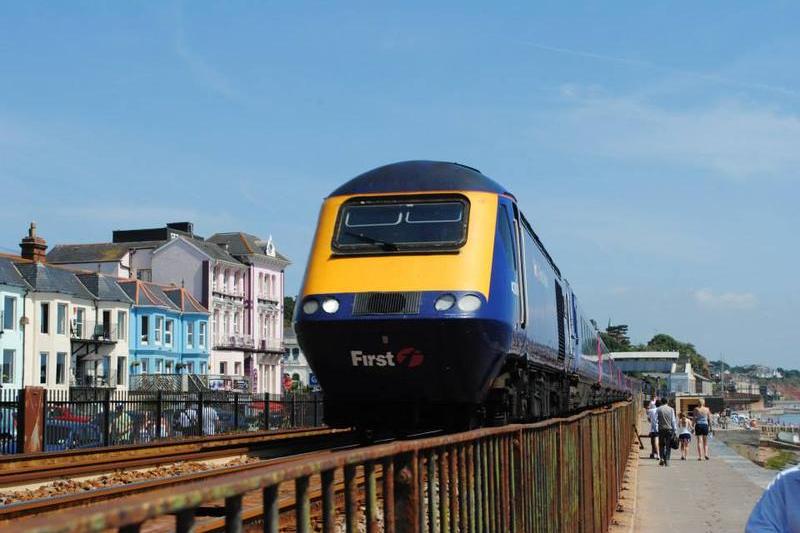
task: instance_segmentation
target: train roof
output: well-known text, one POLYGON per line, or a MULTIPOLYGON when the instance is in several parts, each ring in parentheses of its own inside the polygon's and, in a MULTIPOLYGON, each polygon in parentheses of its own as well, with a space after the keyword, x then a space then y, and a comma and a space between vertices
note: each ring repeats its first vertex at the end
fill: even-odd
POLYGON ((329 196, 337 196, 358 194, 399 193, 425 191, 479 191, 510 195, 506 189, 474 168, 457 163, 432 161, 407 161, 382 166, 364 173, 350 180, 332 192, 329 196))

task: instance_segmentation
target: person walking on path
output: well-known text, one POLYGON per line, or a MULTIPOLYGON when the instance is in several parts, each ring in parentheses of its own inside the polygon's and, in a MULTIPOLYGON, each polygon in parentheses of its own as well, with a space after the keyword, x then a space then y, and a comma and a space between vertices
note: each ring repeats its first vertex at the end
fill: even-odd
POLYGON ((688 455, 688 450, 691 437, 691 428, 692 424, 690 419, 683 413, 681 413, 679 419, 679 436, 680 442, 681 460, 686 460, 688 455))
POLYGON ((699 398, 699 406, 694 409, 694 418, 695 434, 697 437, 697 442, 698 460, 702 460, 703 455, 709 461, 708 438, 710 428, 711 414, 709 408, 705 406, 705 402, 703 398, 699 398))
POLYGON ((648 406, 647 413, 647 417, 650 424, 650 430, 649 434, 651 445, 650 459, 660 459, 658 440, 658 425, 656 411, 656 401, 651 400, 648 406))
POLYGON ((662 398, 659 402, 659 406, 656 411, 658 424, 659 443, 660 455, 661 459, 658 465, 668 466, 671 453, 671 444, 678 428, 674 409, 668 404, 667 400, 662 398))

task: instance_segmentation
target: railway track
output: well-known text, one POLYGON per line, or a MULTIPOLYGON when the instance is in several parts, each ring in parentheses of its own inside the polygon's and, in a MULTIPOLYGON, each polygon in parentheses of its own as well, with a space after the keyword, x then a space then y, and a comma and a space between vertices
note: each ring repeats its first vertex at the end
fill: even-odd
POLYGON ((274 432, 257 432, 136 445, 54 453, 43 453, 7 456, 0 459, 0 488, 7 488, 28 484, 43 483, 54 480, 97 475, 108 472, 144 468, 185 461, 200 461, 247 454, 257 451, 267 451, 279 455, 319 448, 322 443, 329 447, 338 443, 345 443, 352 439, 352 431, 326 428, 315 428, 274 432))

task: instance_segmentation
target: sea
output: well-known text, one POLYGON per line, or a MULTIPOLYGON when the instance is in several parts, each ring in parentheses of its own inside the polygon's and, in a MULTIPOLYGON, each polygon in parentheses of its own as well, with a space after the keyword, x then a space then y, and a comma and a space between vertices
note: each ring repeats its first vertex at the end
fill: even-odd
POLYGON ((800 425, 800 414, 795 413, 791 414, 786 414, 778 416, 772 416, 771 418, 778 420, 781 424, 792 425, 800 425))

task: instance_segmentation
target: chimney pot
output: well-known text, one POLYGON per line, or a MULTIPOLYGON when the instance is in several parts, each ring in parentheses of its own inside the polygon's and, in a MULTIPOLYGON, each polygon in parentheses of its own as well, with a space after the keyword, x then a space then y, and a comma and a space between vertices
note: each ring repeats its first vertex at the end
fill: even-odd
POLYGON ((36 226, 35 222, 31 222, 29 228, 27 237, 24 237, 20 243, 21 252, 21 256, 26 259, 36 262, 46 263, 46 253, 47 245, 45 239, 44 239, 36 234, 36 226))

